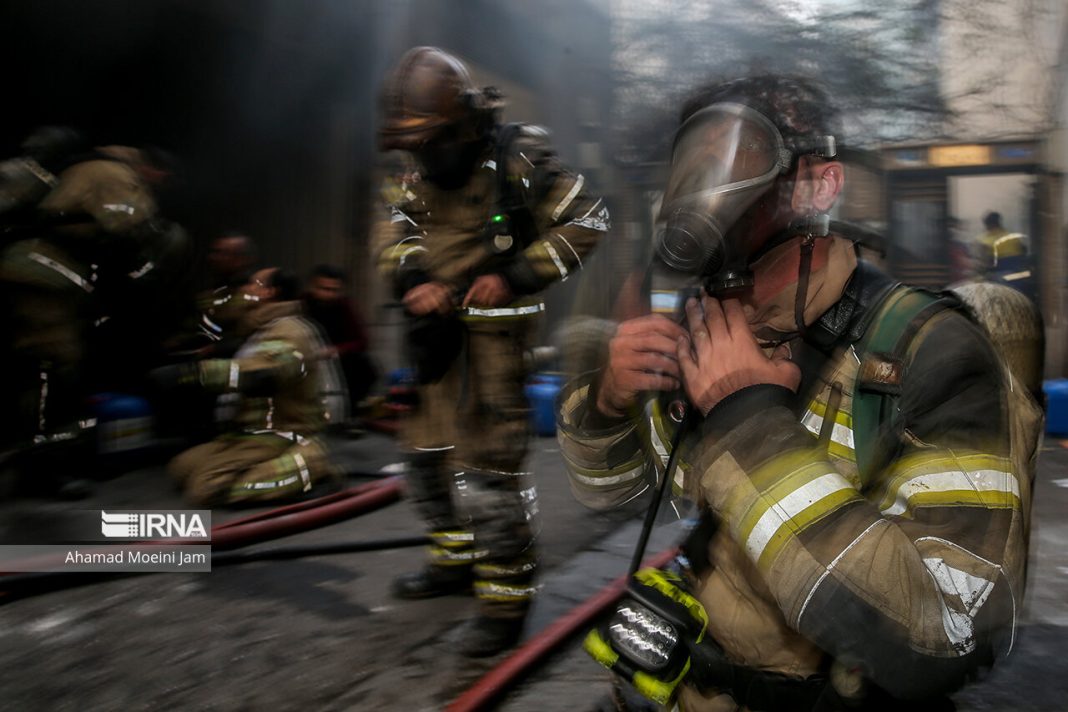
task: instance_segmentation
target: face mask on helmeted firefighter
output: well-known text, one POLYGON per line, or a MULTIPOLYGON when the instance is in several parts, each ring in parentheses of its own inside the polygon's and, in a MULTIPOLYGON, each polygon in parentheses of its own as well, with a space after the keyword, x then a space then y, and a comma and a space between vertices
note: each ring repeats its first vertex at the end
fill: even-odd
POLYGON ((756 214, 788 212, 794 182, 787 179, 802 154, 832 159, 836 153, 835 137, 826 134, 786 140, 773 122, 755 108, 736 102, 719 102, 693 113, 678 130, 673 146, 672 167, 659 218, 665 224, 657 239, 656 250, 660 262, 670 271, 701 280, 707 293, 721 295, 753 286, 752 262, 775 246, 798 234, 826 235, 826 217, 814 220, 809 216, 788 223, 771 235, 760 235, 760 231, 750 229, 756 214), (786 211, 778 204, 786 201, 786 211))
POLYGON ((464 184, 485 144, 502 103, 500 94, 493 88, 478 89, 472 81, 464 63, 449 53, 434 47, 417 47, 406 52, 386 82, 382 98, 383 117, 379 132, 380 147, 384 150, 398 149, 411 152, 419 164, 424 178, 441 187, 454 188, 464 184))

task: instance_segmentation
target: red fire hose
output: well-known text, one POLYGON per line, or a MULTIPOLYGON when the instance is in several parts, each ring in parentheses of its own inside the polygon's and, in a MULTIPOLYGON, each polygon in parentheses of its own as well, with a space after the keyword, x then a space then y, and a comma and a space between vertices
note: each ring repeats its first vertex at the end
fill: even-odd
MULTIPOLYGON (((445 712, 474 712, 485 709, 516 683, 555 648, 567 640, 580 629, 587 626, 607 608, 618 601, 625 591, 628 577, 624 575, 614 580, 598 592, 538 633, 481 678, 477 682, 449 704, 445 712)), ((678 551, 675 547, 658 554, 646 561, 646 566, 659 567, 670 561, 678 551)))
POLYGON ((365 484, 337 494, 325 497, 321 500, 290 505, 212 527, 211 543, 213 550, 228 550, 317 528, 378 509, 399 499, 402 491, 401 477, 396 476, 365 484))

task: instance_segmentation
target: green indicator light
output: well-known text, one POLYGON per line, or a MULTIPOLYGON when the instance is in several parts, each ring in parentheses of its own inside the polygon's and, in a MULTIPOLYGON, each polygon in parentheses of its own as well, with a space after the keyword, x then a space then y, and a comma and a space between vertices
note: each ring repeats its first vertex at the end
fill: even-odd
POLYGON ((500 223, 504 220, 504 216, 499 214, 493 216, 492 221, 496 223, 500 223))

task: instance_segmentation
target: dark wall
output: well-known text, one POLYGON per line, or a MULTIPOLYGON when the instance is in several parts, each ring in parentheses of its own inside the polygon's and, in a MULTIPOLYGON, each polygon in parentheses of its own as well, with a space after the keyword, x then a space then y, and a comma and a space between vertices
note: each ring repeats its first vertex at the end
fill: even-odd
MULTIPOLYGON (((437 43, 528 93, 530 114, 509 117, 548 125, 560 154, 600 192, 608 192, 608 150, 602 146, 600 165, 590 159, 589 145, 600 142, 611 100, 609 20, 589 3, 551 0, 536 3, 469 0, 36 0, 5 9, 3 18, 6 40, 0 47, 5 74, 4 109, 0 114, 0 154, 10 157, 31 127, 49 123, 80 127, 95 143, 156 144, 179 157, 184 177, 164 200, 167 214, 188 227, 202 256, 208 241, 224 229, 243 229, 257 240, 263 264, 280 265, 303 275, 316 262, 341 264, 352 275, 351 290, 375 328, 388 331, 397 311, 374 308, 386 299, 370 263, 369 232, 377 207, 375 129, 378 91, 389 68, 409 46, 437 43)), ((553 291, 553 301, 565 302, 577 279, 553 291)), ((387 336, 382 336, 384 360, 395 350, 387 336)))
POLYGON ((369 57, 374 51, 370 4, 331 2, 200 2, 179 0, 88 2, 47 0, 19 5, 6 11, 4 25, 10 41, 0 47, 10 81, 5 90, 5 110, 0 113, 0 139, 6 156, 15 153, 18 142, 32 127, 45 123, 67 124, 83 130, 92 143, 154 144, 173 152, 180 160, 182 179, 165 201, 170 215, 187 226, 201 244, 221 230, 239 226, 258 240, 264 261, 303 271, 314 262, 347 260, 341 233, 351 226, 353 192, 365 193, 367 182, 358 175, 368 162, 367 141, 354 138, 371 136, 371 117, 356 108, 370 101, 369 57))

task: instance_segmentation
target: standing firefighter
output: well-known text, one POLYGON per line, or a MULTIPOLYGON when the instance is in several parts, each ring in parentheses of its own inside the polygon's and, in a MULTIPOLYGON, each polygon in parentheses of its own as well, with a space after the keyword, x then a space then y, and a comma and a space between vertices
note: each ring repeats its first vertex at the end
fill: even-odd
MULTIPOLYGON (((952 710, 945 696, 1010 649, 1023 598, 1031 487, 1042 413, 956 298, 901 286, 857 258, 854 247, 826 218, 843 187, 843 166, 835 160, 834 119, 827 98, 807 81, 765 75, 717 85, 699 92, 683 110, 661 215, 656 278, 700 287, 699 298, 679 299, 674 319, 656 313, 622 322, 610 344, 607 364, 595 375, 577 379, 561 394, 560 438, 576 494, 592 507, 624 503, 664 475, 670 451, 677 450, 675 475, 702 511, 703 525, 695 528, 675 571, 638 571, 615 618, 587 637, 586 649, 646 697, 690 710, 952 710)), ((653 293, 654 312, 674 293, 653 293)))
POLYGON ((427 567, 395 581, 395 594, 406 599, 436 596, 466 589, 473 582, 481 613, 462 644, 464 653, 473 656, 492 655, 517 641, 530 604, 537 561, 527 511, 534 512, 534 489, 520 489, 529 432, 524 357, 543 305, 539 292, 582 266, 582 258, 608 229, 608 213, 601 200, 586 195, 584 178, 563 168, 547 143, 545 133, 531 126, 496 124, 499 99, 495 91, 475 89, 464 64, 441 49, 422 47, 407 51, 386 85, 380 147, 410 152, 418 171, 386 187, 391 213, 379 234, 380 268, 389 275, 409 319, 409 345, 420 379, 419 404, 402 438, 411 452, 408 479, 412 496, 434 540, 427 567), (452 503, 455 487, 459 509, 452 503))

